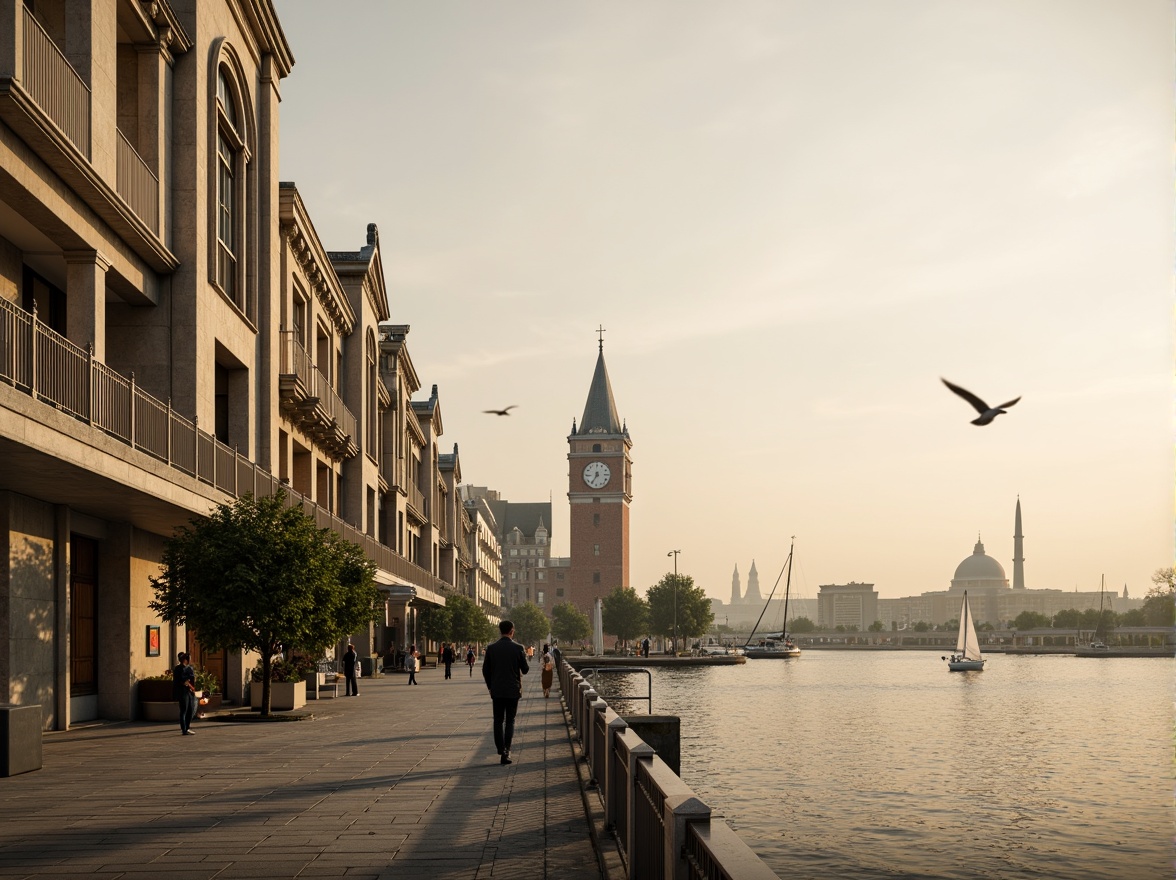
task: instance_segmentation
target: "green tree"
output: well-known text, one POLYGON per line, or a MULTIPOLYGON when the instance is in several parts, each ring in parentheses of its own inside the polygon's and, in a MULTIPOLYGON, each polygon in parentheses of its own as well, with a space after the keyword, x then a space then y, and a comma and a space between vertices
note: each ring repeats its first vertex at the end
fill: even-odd
POLYGON ((445 609, 450 614, 451 624, 448 637, 456 643, 469 644, 487 643, 498 637, 498 631, 475 601, 462 594, 455 594, 447 597, 445 609))
POLYGON ((205 518, 194 518, 165 543, 159 576, 150 578, 156 597, 148 604, 165 620, 192 627, 206 649, 254 651, 260 655, 262 666, 262 715, 271 715, 270 674, 274 656, 296 648, 313 655, 375 620, 379 595, 374 578, 375 566, 358 547, 328 530, 322 530, 298 507, 287 507, 284 492, 269 498, 242 497, 231 504, 221 504, 205 518))
POLYGON ((1076 609, 1066 609, 1055 614, 1052 620, 1052 627, 1058 629, 1070 629, 1077 630, 1081 624, 1081 613, 1076 609))
POLYGON ((418 613, 418 629, 427 639, 438 641, 449 641, 453 639, 453 623, 452 612, 448 606, 424 605, 418 613))
POLYGON ((880 620, 876 620, 868 626, 868 632, 879 632, 884 631, 885 627, 884 623, 880 620))
POLYGON ((1149 590, 1141 609, 1148 626, 1176 626, 1176 568, 1170 567, 1156 570, 1152 577, 1154 586, 1149 590))
POLYGON ((677 636, 686 639, 704 635, 712 626, 714 617, 710 601, 703 590, 695 585, 692 577, 686 575, 667 573, 659 582, 647 590, 646 598, 649 606, 649 627, 651 632, 664 636, 673 636, 675 629, 675 616, 677 636))
POLYGON ((1049 628, 1052 624, 1052 619, 1046 615, 1035 611, 1026 610, 1019 613, 1013 621, 1013 626, 1019 630, 1023 630, 1043 628, 1049 628))
POLYGON ((516 634, 515 638, 521 645, 534 645, 546 639, 551 629, 551 624, 542 610, 536 604, 528 602, 513 607, 510 611, 509 619, 513 622, 516 634))
POLYGON ((1146 617, 1142 608, 1137 609, 1132 609, 1117 616, 1116 625, 1124 627, 1139 627, 1147 625, 1146 617))
POLYGON ((912 629, 916 632, 927 632, 932 629, 931 625, 924 621, 918 621, 913 625, 912 629))
POLYGON ((632 587, 617 587, 602 600, 602 624, 604 631, 621 639, 626 646, 630 640, 637 639, 648 631, 649 606, 647 602, 639 596, 632 587))
POLYGON ((811 633, 817 630, 816 624, 808 617, 803 616, 794 619, 788 629, 790 633, 797 634, 811 633))
POLYGON ((550 629, 553 637, 561 643, 570 644, 588 638, 591 632, 591 624, 588 616, 569 602, 564 602, 553 606, 550 629))

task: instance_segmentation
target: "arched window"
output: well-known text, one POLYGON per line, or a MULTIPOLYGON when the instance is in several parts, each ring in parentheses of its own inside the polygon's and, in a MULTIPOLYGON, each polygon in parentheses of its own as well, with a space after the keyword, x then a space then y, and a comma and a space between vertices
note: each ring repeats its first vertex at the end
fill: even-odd
POLYGON ((214 54, 210 88, 209 194, 212 210, 210 221, 209 277, 224 296, 238 308, 247 319, 254 319, 250 277, 252 266, 247 265, 248 243, 254 232, 250 220, 248 198, 254 135, 249 98, 244 88, 244 75, 232 47, 222 42, 214 54))
POLYGON ((378 461, 377 427, 378 423, 378 402, 377 383, 378 379, 377 364, 377 351, 374 333, 369 329, 366 339, 366 422, 367 454, 371 459, 378 461))

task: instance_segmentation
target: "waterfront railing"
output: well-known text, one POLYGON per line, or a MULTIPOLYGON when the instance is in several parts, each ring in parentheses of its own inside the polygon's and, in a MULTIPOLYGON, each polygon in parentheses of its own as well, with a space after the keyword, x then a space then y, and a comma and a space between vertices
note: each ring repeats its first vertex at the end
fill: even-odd
POLYGON ((721 818, 713 818, 711 810, 625 721, 570 664, 559 657, 557 665, 561 690, 576 738, 604 808, 606 825, 616 840, 629 880, 778 880, 777 876, 721 818))

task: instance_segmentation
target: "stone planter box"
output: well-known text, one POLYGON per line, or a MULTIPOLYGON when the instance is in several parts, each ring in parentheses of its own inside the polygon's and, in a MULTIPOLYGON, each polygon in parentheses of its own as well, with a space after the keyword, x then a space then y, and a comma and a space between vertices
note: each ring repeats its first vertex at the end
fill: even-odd
MULTIPOLYGON (((306 706, 306 681, 297 682, 271 682, 271 711, 288 711, 306 706)), ((264 683, 255 681, 250 684, 251 707, 256 709, 261 707, 262 692, 264 683)))

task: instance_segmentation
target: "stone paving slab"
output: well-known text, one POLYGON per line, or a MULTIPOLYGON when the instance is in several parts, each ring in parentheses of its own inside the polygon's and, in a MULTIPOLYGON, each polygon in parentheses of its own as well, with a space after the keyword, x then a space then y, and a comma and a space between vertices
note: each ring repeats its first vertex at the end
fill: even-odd
POLYGON ((443 680, 443 672, 431 667, 417 674, 421 684, 407 692, 404 675, 361 680, 361 696, 311 703, 305 711, 315 719, 290 723, 230 723, 202 720, 194 725, 195 737, 181 737, 177 724, 135 722, 100 725, 45 735, 43 770, 0 780, 0 878, 165 878, 169 880, 338 877, 354 880, 479 880, 512 877, 602 880, 560 701, 542 698, 537 675, 527 676, 517 719, 512 765, 500 766, 490 734, 491 704, 480 675, 443 680))

